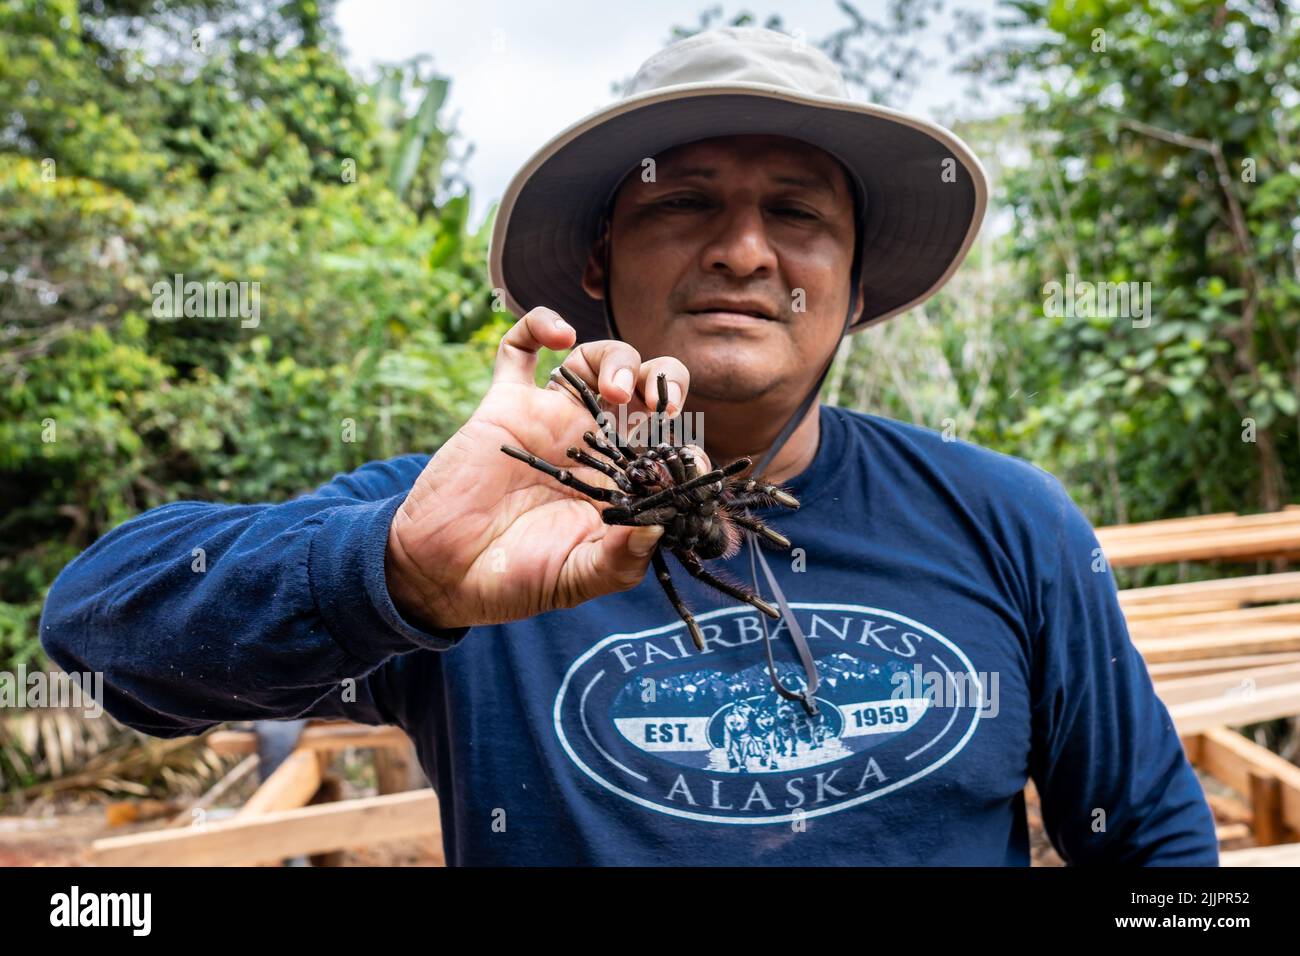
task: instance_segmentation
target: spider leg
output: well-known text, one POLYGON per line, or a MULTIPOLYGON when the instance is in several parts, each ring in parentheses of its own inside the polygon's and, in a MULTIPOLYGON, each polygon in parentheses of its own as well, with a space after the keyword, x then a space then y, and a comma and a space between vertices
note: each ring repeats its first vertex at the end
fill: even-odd
POLYGON ((699 476, 699 463, 692 453, 684 451, 678 451, 684 463, 688 480, 699 476))
POLYGON ((671 578, 670 572, 661 550, 657 549, 653 552, 652 561, 656 572, 656 576, 678 614, 687 625, 696 648, 701 651, 705 650, 703 636, 698 625, 690 611, 681 599, 671 578))
POLYGON ((618 494, 610 489, 593 486, 577 478, 567 469, 561 469, 525 451, 503 444, 500 450, 512 457, 524 462, 554 478, 562 484, 575 489, 599 501, 608 502, 619 500, 625 500, 625 496, 618 494))
POLYGON ((773 606, 743 587, 732 584, 719 578, 707 571, 693 554, 673 552, 691 575, 728 595, 753 606, 774 619, 780 620, 780 612, 773 606))
MULTIPOLYGON (((759 481, 753 478, 749 478, 741 481, 732 487, 731 491, 744 497, 749 495, 760 496, 755 498, 745 500, 744 506, 755 505, 769 505, 773 501, 791 509, 798 509, 800 505, 797 499, 777 486, 759 481)), ((739 499, 733 499, 729 504, 736 504, 739 499)))
POLYGON ((613 479, 623 492, 631 495, 635 490, 631 483, 623 473, 611 465, 571 445, 566 452, 569 457, 581 463, 600 471, 613 479))
POLYGON ((668 404, 667 378, 665 373, 659 372, 656 378, 658 397, 651 424, 650 441, 664 442, 671 446, 676 444, 673 439, 674 427, 674 420, 666 416, 668 404))
POLYGON ((729 498, 724 498, 724 502, 727 506, 735 508, 769 508, 778 503, 771 495, 755 493, 729 498))
POLYGON ((678 510, 670 505, 660 507, 634 514, 626 507, 615 506, 602 511, 602 519, 606 524, 628 526, 645 526, 657 524, 664 525, 666 529, 668 524, 678 517, 678 510))
POLYGON ((675 482, 680 486, 689 480, 682 458, 672 447, 666 444, 661 444, 658 448, 659 456, 665 463, 675 482))
MULTIPOLYGON (((750 516, 732 514, 731 518, 735 523, 756 533, 783 549, 791 548, 791 542, 778 532, 769 527, 759 520, 750 516)), ((729 504, 734 506, 734 502, 729 504)))
POLYGON ((626 447, 619 437, 615 427, 609 420, 609 416, 604 415, 597 399, 585 382, 578 376, 564 365, 560 365, 556 369, 566 381, 576 389, 581 400, 593 418, 601 427, 607 439, 615 447, 622 453, 626 453, 626 447))
POLYGON ((705 485, 714 483, 748 467, 752 462, 747 458, 741 458, 724 467, 689 480, 683 484, 670 487, 654 494, 631 506, 634 513, 651 507, 655 507, 683 492, 705 485))
POLYGON ((629 460, 623 452, 600 437, 591 432, 584 432, 583 439, 590 447, 604 455, 618 465, 626 464, 629 460))

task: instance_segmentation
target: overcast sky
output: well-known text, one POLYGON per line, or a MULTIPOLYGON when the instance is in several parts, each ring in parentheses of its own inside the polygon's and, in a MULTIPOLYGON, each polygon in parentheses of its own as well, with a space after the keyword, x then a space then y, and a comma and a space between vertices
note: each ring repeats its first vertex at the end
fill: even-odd
MULTIPOLYGON (((368 76, 376 63, 402 61, 420 53, 430 55, 433 68, 453 81, 443 116, 454 120, 464 142, 476 145, 465 172, 473 188, 473 222, 480 222, 491 202, 499 198, 516 170, 537 148, 570 124, 615 99, 609 84, 630 77, 642 61, 664 46, 674 25, 695 26, 711 0, 558 0, 552 3, 516 0, 341 0, 336 14, 350 66, 368 76)), ((894 104, 941 122, 953 116, 987 115, 989 102, 975 103, 963 97, 964 81, 947 73, 951 62, 937 30, 925 50, 942 64, 911 102, 894 104)), ((804 0, 798 3, 726 4, 724 20, 745 8, 763 20, 770 13, 781 13, 788 32, 801 29, 814 41, 848 23, 832 0, 804 0)), ((860 8, 870 15, 881 7, 880 0, 860 0, 860 8)), ((964 6, 991 10, 994 0, 965 0, 964 6)))

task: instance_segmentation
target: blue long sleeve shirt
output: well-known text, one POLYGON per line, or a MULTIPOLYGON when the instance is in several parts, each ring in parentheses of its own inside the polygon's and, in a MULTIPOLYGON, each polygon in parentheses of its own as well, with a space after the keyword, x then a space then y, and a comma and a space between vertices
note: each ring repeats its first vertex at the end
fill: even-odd
MULTIPOLYGON (((1029 855, 1023 788, 1034 779, 1051 841, 1069 864, 1217 865, 1217 841, 1206 799, 1125 625, 1114 583, 1090 525, 1055 478, 1029 463, 887 419, 822 405, 820 442, 813 464, 787 485, 802 507, 758 511, 794 543, 767 556, 810 647, 821 679, 816 718, 774 695, 767 677, 759 614, 692 578, 670 557, 676 586, 702 626, 707 648, 699 652, 652 573, 633 589, 505 625, 427 632, 402 619, 386 591, 384 561, 389 523, 427 461, 417 454, 369 464, 287 504, 246 506, 183 501, 151 510, 106 535, 65 568, 50 592, 41 623, 43 646, 64 670, 103 672, 107 711, 129 726, 160 737, 196 734, 226 720, 322 717, 404 727, 439 798, 449 864, 1028 865, 1029 855)), ((779 673, 788 685, 803 673, 784 624, 767 621, 779 673)), ((749 583, 745 550, 710 567, 749 583)))

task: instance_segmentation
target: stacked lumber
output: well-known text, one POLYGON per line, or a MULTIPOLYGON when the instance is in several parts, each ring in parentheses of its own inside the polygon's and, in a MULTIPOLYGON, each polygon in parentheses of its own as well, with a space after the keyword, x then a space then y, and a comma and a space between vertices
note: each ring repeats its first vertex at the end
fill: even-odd
MULTIPOLYGON (((1221 841, 1249 836, 1256 848, 1221 854, 1224 865, 1300 865, 1300 779, 1300 768, 1229 728, 1300 714, 1300 572, 1282 572, 1119 591, 1119 598, 1133 642, 1144 657, 1158 694, 1167 706, 1193 765, 1242 796, 1240 801, 1221 797, 1215 809, 1221 841)), ((1098 540, 1112 566, 1211 560, 1253 561, 1300 558, 1300 507, 1291 506, 1281 512, 1243 516, 1230 513, 1097 529, 1098 540)))
POLYGON ((1098 540, 1109 562, 1115 567, 1202 560, 1254 560, 1300 556, 1300 506, 1289 506, 1282 511, 1242 516, 1235 512, 1097 528, 1098 540))
POLYGON ((1182 734, 1219 726, 1232 726, 1300 714, 1300 571, 1124 590, 1118 594, 1133 641, 1147 662, 1149 671, 1182 734))

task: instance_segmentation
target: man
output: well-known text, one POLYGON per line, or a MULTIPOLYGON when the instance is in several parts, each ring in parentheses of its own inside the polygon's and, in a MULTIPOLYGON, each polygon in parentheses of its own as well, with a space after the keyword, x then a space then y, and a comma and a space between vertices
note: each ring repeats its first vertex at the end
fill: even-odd
MULTIPOLYGON (((1024 784, 1036 781, 1050 837, 1069 863, 1216 864, 1215 830, 1202 793, 1126 627, 1091 527, 1053 477, 1031 465, 911 426, 816 404, 816 392, 843 333, 908 309, 944 284, 968 249, 984 212, 986 189, 980 165, 956 137, 923 121, 845 99, 841 77, 823 55, 772 31, 728 28, 676 43, 645 63, 624 100, 561 133, 524 167, 502 202, 490 257, 494 282, 520 319, 500 343, 493 385, 472 417, 436 454, 370 464, 288 504, 240 506, 182 502, 148 512, 104 537, 63 571, 48 600, 41 631, 49 655, 65 669, 104 671, 110 712, 135 728, 162 736, 198 733, 223 720, 319 716, 404 726, 440 798, 448 862, 455 864, 1027 864, 1024 784), (696 616, 706 646, 698 649, 648 566, 662 530, 605 525, 593 500, 499 451, 510 444, 564 468, 594 419, 562 382, 535 387, 536 351, 580 344, 564 362, 612 407, 653 409, 664 372, 670 412, 701 416, 706 467, 746 456, 800 501, 799 510, 755 508, 796 547, 747 555, 782 612, 778 623, 719 593, 673 564, 675 587, 696 616), (208 570, 194 573, 190 555, 202 547, 208 570)), ((744 579, 744 553, 711 564, 744 579)), ((587 482, 613 486, 592 468, 574 468, 587 482)))

